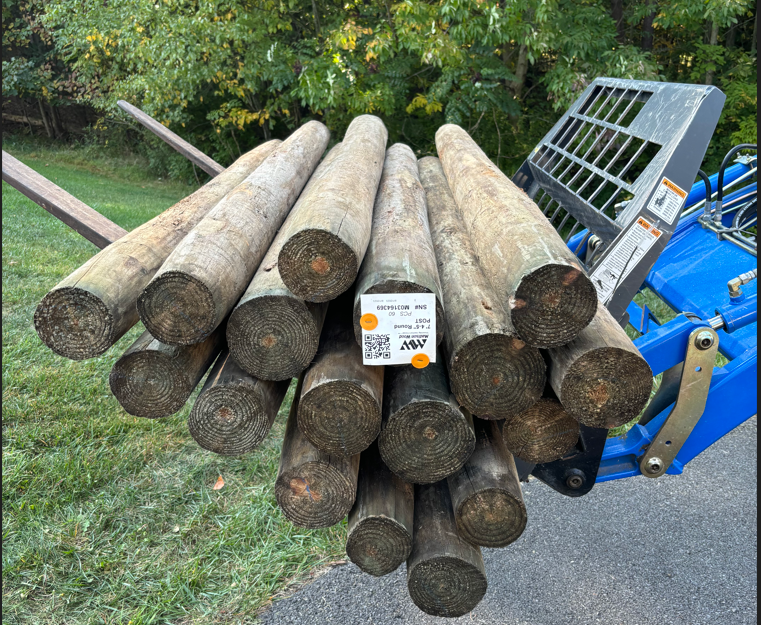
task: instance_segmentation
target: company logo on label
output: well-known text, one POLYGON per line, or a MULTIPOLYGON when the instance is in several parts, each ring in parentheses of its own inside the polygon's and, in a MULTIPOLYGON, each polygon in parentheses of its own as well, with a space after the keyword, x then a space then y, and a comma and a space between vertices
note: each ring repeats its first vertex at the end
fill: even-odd
POLYGON ((427 338, 419 339, 413 339, 405 340, 400 347, 400 351, 415 350, 422 349, 427 342, 427 338))

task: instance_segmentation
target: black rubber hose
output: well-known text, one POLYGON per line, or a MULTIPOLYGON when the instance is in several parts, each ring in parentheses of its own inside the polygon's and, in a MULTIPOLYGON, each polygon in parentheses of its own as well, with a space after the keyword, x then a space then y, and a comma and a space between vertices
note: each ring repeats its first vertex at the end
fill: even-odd
POLYGON ((704 211, 704 216, 710 219, 711 197, 712 193, 712 189, 710 180, 707 174, 702 170, 698 168, 697 175, 703 180, 706 190, 706 195, 704 211))
POLYGON ((723 196, 723 188, 724 172, 730 161, 739 151, 746 150, 757 150, 757 144, 741 144, 732 148, 726 155, 723 160, 719 171, 717 185, 717 197, 714 216, 714 220, 717 224, 721 222, 721 212, 723 196))

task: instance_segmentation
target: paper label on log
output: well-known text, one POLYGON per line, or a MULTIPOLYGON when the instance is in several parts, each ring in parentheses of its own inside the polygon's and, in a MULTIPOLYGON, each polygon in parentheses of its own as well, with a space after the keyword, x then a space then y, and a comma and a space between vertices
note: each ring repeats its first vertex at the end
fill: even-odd
POLYGON ((615 245, 592 272, 591 279, 597 290, 599 300, 604 304, 609 300, 616 288, 637 265, 639 261, 663 233, 644 218, 639 217, 629 230, 625 232, 621 240, 617 241, 615 245))
POLYGON ((396 365, 411 364, 419 368, 426 366, 429 362, 435 362, 436 352, 436 299, 433 293, 407 293, 403 294, 373 294, 361 296, 361 314, 360 323, 362 331, 363 365, 396 365))
POLYGON ((687 192, 665 177, 664 177, 651 199, 647 207, 653 214, 663 219, 670 224, 680 212, 683 203, 687 196, 687 192))

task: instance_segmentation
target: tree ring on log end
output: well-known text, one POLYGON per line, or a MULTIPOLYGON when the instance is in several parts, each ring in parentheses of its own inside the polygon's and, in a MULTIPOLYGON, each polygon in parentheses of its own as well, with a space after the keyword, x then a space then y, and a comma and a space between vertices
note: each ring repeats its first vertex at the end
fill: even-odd
POLYGON ((282 248, 278 257, 278 267, 281 278, 287 287, 299 298, 313 302, 325 302, 333 300, 348 289, 356 278, 359 267, 355 252, 338 236, 331 232, 319 229, 304 229, 289 238, 282 248))
POLYGON ((588 352, 576 360, 570 367, 563 380, 560 396, 560 400, 567 411, 581 423, 590 427, 605 428, 617 427, 630 421, 642 411, 650 397, 653 382, 652 371, 646 361, 640 355, 624 349, 611 347, 602 347, 588 352))
POLYGON ((539 464, 556 460, 563 456, 576 445, 579 437, 579 423, 563 407, 560 402, 552 398, 541 398, 527 410, 520 414, 505 420, 503 427, 503 439, 509 451, 524 461, 539 464))
POLYGON ((475 493, 462 501, 455 515, 459 534, 462 538, 475 545, 492 548, 504 547, 515 541, 523 532, 527 523, 527 515, 525 505, 503 488, 488 488, 475 493))
POLYGON ((428 614, 443 617, 458 617, 472 611, 486 593, 487 581, 483 572, 473 565, 463 560, 449 556, 443 556, 422 561, 409 570, 407 583, 410 596, 416 606, 428 614))
POLYGON ((102 355, 113 343, 113 316, 102 300, 88 291, 74 287, 64 287, 51 290, 40 302, 34 313, 34 323, 36 331, 44 344, 57 354, 73 360, 81 360, 102 355))
POLYGON ((167 271, 149 283, 137 300, 137 307, 142 321, 153 337, 168 345, 190 345, 198 343, 207 338, 217 326, 216 309, 213 296, 205 284, 196 278, 183 272, 175 271, 167 271))
POLYGON ((394 571, 409 557, 412 547, 412 536, 402 524, 391 518, 383 516, 372 516, 364 519, 357 524, 348 535, 346 543, 346 551, 348 558, 364 572, 376 576, 384 576, 394 571))
POLYGON ((529 408, 541 397, 546 381, 546 364, 538 349, 525 344, 512 336, 503 334, 484 334, 469 341, 458 350, 450 360, 450 375, 452 390, 459 403, 475 415, 487 419, 501 419, 518 414, 529 408))
POLYGON ((527 275, 522 279, 510 303, 511 319, 518 335, 529 344, 541 348, 557 347, 566 344, 575 338, 591 321, 597 309, 597 293, 590 279, 580 270, 572 266, 564 264, 548 264, 527 275))
POLYGON ((230 316, 226 329, 228 346, 235 362, 249 374, 259 379, 281 381, 298 376, 311 362, 317 352, 319 340, 319 330, 312 315, 304 302, 293 297, 274 295, 253 298, 239 305, 230 316))
POLYGON ((374 397, 359 385, 351 381, 337 380, 314 386, 300 398, 298 409, 298 424, 301 431, 312 444, 325 453, 343 456, 352 456, 365 450, 377 437, 380 431, 382 418, 380 407, 374 397))

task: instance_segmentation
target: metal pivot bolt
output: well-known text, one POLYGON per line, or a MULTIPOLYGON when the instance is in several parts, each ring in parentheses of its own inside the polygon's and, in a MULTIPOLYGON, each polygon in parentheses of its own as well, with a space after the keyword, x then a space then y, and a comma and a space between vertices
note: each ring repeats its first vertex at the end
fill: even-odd
POLYGON ((663 463, 661 459, 657 457, 649 458, 646 464, 646 469, 648 473, 655 474, 659 473, 662 469, 663 463))
POLYGON ((585 478, 584 473, 577 469, 573 469, 569 474, 566 479, 566 486, 571 489, 576 490, 580 488, 585 484, 585 478))
POLYGON ((695 345, 698 349, 702 350, 706 350, 712 347, 714 343, 714 336, 712 332, 706 331, 700 331, 695 338, 695 345))

